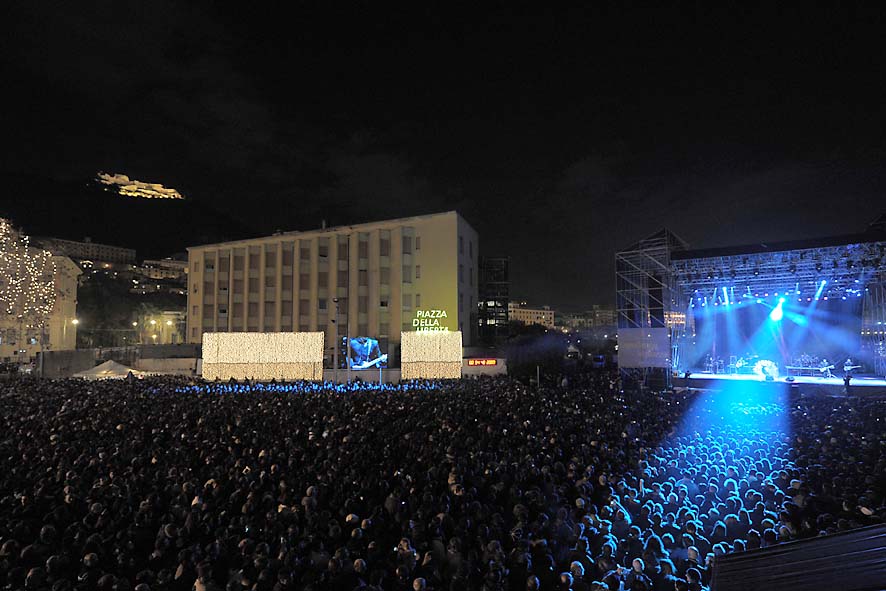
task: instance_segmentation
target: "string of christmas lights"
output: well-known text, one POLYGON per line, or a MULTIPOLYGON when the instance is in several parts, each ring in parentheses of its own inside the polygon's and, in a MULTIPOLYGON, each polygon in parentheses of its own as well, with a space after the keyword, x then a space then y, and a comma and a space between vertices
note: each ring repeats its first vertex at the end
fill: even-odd
POLYGON ((56 301, 55 272, 55 263, 50 252, 30 246, 29 237, 17 231, 8 220, 0 218, 0 313, 13 318, 23 330, 32 329, 42 329, 45 325, 56 301))

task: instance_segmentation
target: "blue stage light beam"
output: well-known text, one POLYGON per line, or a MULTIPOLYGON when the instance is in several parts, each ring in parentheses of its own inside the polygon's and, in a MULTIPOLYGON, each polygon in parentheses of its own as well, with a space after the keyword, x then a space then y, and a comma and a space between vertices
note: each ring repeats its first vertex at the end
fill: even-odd
POLYGON ((778 303, 769 314, 769 319, 774 322, 779 322, 783 319, 784 315, 783 306, 786 298, 779 298, 778 303))
POLYGON ((730 302, 728 293, 727 288, 723 285, 722 289, 724 300, 724 304, 728 306, 730 302))
POLYGON ((827 281, 823 279, 820 283, 815 294, 814 298, 817 302, 820 298, 824 290, 825 286, 827 283, 827 281))

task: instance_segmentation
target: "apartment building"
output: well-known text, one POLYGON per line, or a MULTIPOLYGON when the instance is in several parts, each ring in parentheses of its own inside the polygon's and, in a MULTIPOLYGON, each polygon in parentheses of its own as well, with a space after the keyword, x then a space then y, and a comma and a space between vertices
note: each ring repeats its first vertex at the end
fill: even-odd
POLYGON ((336 334, 377 338, 382 344, 399 344, 401 331, 462 330, 464 345, 472 345, 477 323, 478 269, 479 235, 456 211, 444 213, 299 232, 286 232, 259 238, 191 247, 188 251, 188 301, 187 340, 192 343, 200 343, 204 332, 281 332, 326 331, 327 350, 332 349, 336 334))
POLYGON ((537 324, 550 329, 554 328, 555 324, 555 311, 548 306, 543 306, 539 308, 527 306, 526 302, 516 302, 512 301, 508 303, 508 315, 509 321, 514 321, 529 325, 537 324))

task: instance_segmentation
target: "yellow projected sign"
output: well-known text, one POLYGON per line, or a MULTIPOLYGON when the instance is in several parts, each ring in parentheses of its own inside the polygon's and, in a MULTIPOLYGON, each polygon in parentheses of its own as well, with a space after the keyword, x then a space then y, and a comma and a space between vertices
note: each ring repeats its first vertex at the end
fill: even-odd
POLYGON ((412 320, 412 326, 415 332, 446 332, 452 329, 449 325, 449 315, 445 309, 420 309, 415 311, 415 316, 412 320))

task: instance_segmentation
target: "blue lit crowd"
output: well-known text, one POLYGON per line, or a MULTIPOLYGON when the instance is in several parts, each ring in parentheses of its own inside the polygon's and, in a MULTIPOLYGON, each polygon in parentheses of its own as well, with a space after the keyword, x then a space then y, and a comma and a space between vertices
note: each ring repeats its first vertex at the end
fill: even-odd
POLYGON ((195 383, 176 378, 102 382, 15 380, 0 384, 0 588, 12 590, 154 591, 423 590, 705 590, 717 557, 883 522, 886 406, 883 401, 848 398, 796 399, 782 409, 791 428, 785 432, 749 425, 712 424, 697 394, 624 391, 616 375, 602 372, 536 387, 505 378, 378 385, 195 383))

